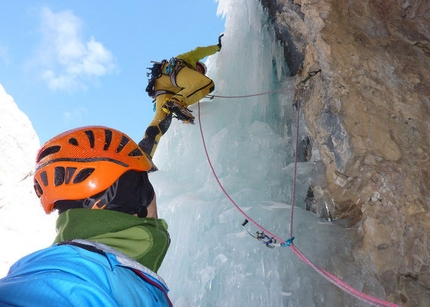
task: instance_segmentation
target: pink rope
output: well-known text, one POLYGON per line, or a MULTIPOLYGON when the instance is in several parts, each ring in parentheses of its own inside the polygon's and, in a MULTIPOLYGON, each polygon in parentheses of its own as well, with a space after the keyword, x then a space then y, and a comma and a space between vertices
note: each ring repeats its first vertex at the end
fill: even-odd
POLYGON ((230 196, 224 188, 217 175, 210 159, 206 145, 201 122, 200 102, 198 102, 198 109, 199 125, 203 144, 205 153, 210 167, 215 178, 219 186, 223 192, 226 196, 236 208, 238 210, 244 215, 246 219, 247 219, 251 222, 257 227, 277 240, 284 244, 286 243, 285 241, 268 231, 256 222, 239 207, 236 203, 230 196))
POLYGON ((327 280, 342 290, 351 295, 362 301, 374 306, 399 307, 403 307, 397 304, 391 303, 381 299, 368 295, 357 290, 352 287, 335 276, 329 273, 320 267, 312 263, 293 243, 290 247, 299 258, 304 262, 310 266, 317 272, 327 280))
MULTIPOLYGON (((200 102, 198 102, 198 110, 199 126, 205 153, 212 172, 219 186, 225 195, 241 214, 248 220, 261 230, 283 244, 284 246, 289 246, 298 257, 304 262, 313 268, 318 273, 327 280, 342 290, 360 300, 373 306, 396 307, 402 307, 402 306, 365 294, 355 289, 335 276, 326 271, 320 267, 314 264, 296 247, 291 240, 289 245, 285 245, 286 241, 273 234, 256 222, 240 208, 227 192, 220 181, 215 171, 208 153, 201 122, 201 117, 200 102)), ((293 221, 294 205, 297 170, 297 161, 298 139, 300 112, 300 100, 297 101, 296 146, 292 193, 292 203, 290 227, 290 233, 292 239, 293 237, 293 221)), ((229 96, 213 96, 213 97, 224 98, 229 98, 229 96)), ((232 98, 237 98, 240 96, 230 96, 232 98)), ((254 95, 249 95, 241 97, 249 97, 254 95)), ((262 94, 273 93, 271 92, 267 92, 262 94)), ((258 93, 253 96, 259 95, 258 93)))
MULTIPOLYGON (((292 183, 291 204, 290 228, 290 238, 293 238, 293 222, 294 218, 295 196, 296 189, 297 167, 298 160, 297 156, 298 146, 299 132, 300 108, 300 98, 297 102, 297 109, 296 130, 295 146, 294 163, 293 179, 292 183)), ((299 97, 300 92, 300 88, 298 94, 299 97)))

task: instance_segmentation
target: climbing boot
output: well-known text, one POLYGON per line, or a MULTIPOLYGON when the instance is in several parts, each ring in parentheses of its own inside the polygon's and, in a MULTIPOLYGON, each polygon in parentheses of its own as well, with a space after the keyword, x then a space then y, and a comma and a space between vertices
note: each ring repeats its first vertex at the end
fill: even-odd
POLYGON ((191 113, 192 111, 175 99, 171 99, 166 101, 164 105, 162 106, 162 110, 168 114, 169 114, 173 113, 176 118, 186 123, 189 123, 194 124, 194 117, 191 113))

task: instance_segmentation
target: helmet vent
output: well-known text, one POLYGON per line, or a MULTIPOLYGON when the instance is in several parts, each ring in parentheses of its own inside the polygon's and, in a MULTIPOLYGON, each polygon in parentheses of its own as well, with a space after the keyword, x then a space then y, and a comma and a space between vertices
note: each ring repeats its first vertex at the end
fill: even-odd
POLYGON ((136 148, 127 155, 129 156, 143 156, 142 150, 138 149, 140 148, 136 148))
POLYGON ((76 184, 82 182, 86 179, 93 173, 95 169, 93 168, 87 168, 82 170, 76 175, 76 176, 73 181, 73 184, 76 184))
POLYGON ((120 153, 124 147, 130 140, 130 139, 123 135, 121 141, 116 150, 116 153, 120 153))
POLYGON ((65 168, 63 167, 55 167, 54 174, 54 185, 57 186, 58 186, 64 183, 65 175, 65 168))
POLYGON ((40 185, 36 179, 34 186, 34 189, 36 193, 36 194, 40 199, 41 195, 42 197, 43 191, 40 185))
POLYGON ((95 141, 94 132, 92 130, 89 130, 85 131, 85 133, 86 134, 88 138, 90 143, 90 147, 93 148, 94 148, 95 141))
POLYGON ((105 151, 109 149, 112 139, 112 131, 110 130, 105 129, 105 142, 104 149, 105 151))
POLYGON ((72 145, 77 146, 79 145, 77 140, 75 139, 77 138, 70 138, 68 142, 72 145))
POLYGON ((40 176, 42 181, 45 186, 48 186, 48 179, 46 171, 42 171, 44 172, 41 172, 40 176))
POLYGON ((54 182, 55 186, 58 186, 64 183, 69 184, 71 179, 73 176, 73 175, 77 169, 76 167, 66 167, 68 168, 60 167, 55 167, 54 174, 54 182))
POLYGON ((73 175, 77 169, 76 167, 67 167, 65 173, 65 183, 68 184, 69 184, 71 179, 73 176, 73 175))
POLYGON ((51 154, 57 153, 61 148, 61 146, 55 145, 57 146, 52 146, 45 149, 40 153, 36 162, 38 163, 41 160, 47 156, 51 154))

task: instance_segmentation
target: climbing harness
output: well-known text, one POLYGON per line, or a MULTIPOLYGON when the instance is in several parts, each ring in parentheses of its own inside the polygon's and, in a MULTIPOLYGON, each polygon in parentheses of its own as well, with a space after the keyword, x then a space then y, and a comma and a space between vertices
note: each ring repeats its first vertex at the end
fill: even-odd
MULTIPOLYGON (((360 300, 373 306, 396 307, 402 307, 402 306, 382 300, 358 291, 335 276, 329 273, 322 268, 314 264, 297 248, 293 242, 295 238, 293 235, 293 219, 295 195, 295 185, 297 174, 297 161, 298 135, 301 103, 300 98, 300 86, 305 84, 310 78, 322 71, 320 70, 310 72, 306 78, 299 83, 297 95, 298 98, 295 104, 297 110, 296 135, 296 151, 294 165, 293 182, 291 200, 290 238, 286 240, 281 239, 257 223, 242 210, 225 190, 216 173, 208 153, 201 123, 201 117, 200 104, 198 101, 198 108, 199 126, 203 145, 207 160, 217 183, 225 195, 236 208, 245 218, 242 226, 250 236, 251 236, 272 249, 275 247, 290 247, 295 254, 304 262, 310 266, 323 277, 342 290, 360 300), (252 222, 255 226, 261 230, 256 232, 254 236, 245 226, 248 222, 252 222)), ((285 88, 280 90, 250 95, 236 96, 221 96, 215 95, 205 96, 211 99, 215 98, 240 98, 257 96, 270 94, 276 92, 284 91, 292 88, 285 88)))
POLYGON ((169 76, 172 84, 176 87, 178 87, 176 81, 176 76, 182 68, 191 66, 183 60, 175 58, 172 58, 168 61, 163 59, 161 62, 151 61, 154 66, 146 68, 150 70, 147 74, 148 80, 148 84, 146 88, 146 92, 148 93, 148 96, 154 99, 154 103, 156 97, 162 94, 167 94, 165 93, 174 94, 176 93, 170 91, 164 90, 155 90, 155 81, 163 75, 169 76))
MULTIPOLYGON (((152 102, 153 104, 153 111, 156 112, 156 106, 155 101, 158 96, 164 94, 169 94, 174 95, 177 93, 170 91, 161 89, 159 90, 155 90, 155 81, 162 76, 165 75, 170 77, 170 81, 174 87, 179 87, 176 81, 176 77, 182 68, 187 67, 197 71, 198 70, 193 67, 187 62, 185 60, 173 57, 168 61, 163 59, 161 62, 151 61, 154 66, 146 68, 150 71, 146 74, 148 78, 148 84, 145 90, 149 97, 153 98, 152 102)), ((200 62, 195 65, 200 65, 201 69, 204 71, 204 75, 206 71, 206 66, 200 62)))
POLYGON ((194 70, 194 69, 189 63, 184 60, 177 58, 171 58, 168 62, 167 66, 166 66, 164 74, 170 76, 170 80, 172 84, 176 87, 178 87, 177 83, 176 82, 176 77, 179 72, 185 67, 186 67, 190 68, 194 70))
POLYGON ((256 235, 251 234, 250 231, 244 226, 249 222, 246 218, 245 220, 242 224, 242 226, 249 235, 264 244, 268 247, 273 249, 273 248, 281 245, 283 243, 277 243, 277 241, 274 237, 270 237, 267 235, 266 235, 264 231, 260 232, 258 231, 257 230, 256 235))

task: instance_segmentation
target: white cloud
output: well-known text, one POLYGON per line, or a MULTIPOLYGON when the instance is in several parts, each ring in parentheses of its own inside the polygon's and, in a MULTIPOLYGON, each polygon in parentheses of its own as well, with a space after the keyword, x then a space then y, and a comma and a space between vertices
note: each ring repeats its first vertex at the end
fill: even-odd
POLYGON ((79 107, 74 109, 63 114, 64 122, 66 126, 79 126, 83 121, 85 117, 88 113, 87 109, 81 106, 79 107))
POLYGON ((69 90, 69 91, 81 89, 81 90, 85 90, 86 88, 85 84, 78 79, 77 75, 69 74, 57 74, 52 70, 45 70, 40 74, 41 78, 45 81, 50 89, 54 91, 59 90, 69 90))
POLYGON ((38 57, 39 64, 42 68, 41 77, 47 84, 50 89, 55 90, 65 90, 70 91, 86 89, 86 84, 96 78, 110 73, 115 69, 114 58, 111 52, 104 47, 102 43, 98 42, 92 37, 86 42, 82 37, 82 21, 70 11, 63 11, 55 13, 48 8, 44 8, 41 13, 42 18, 41 27, 41 31, 43 38, 38 57))

